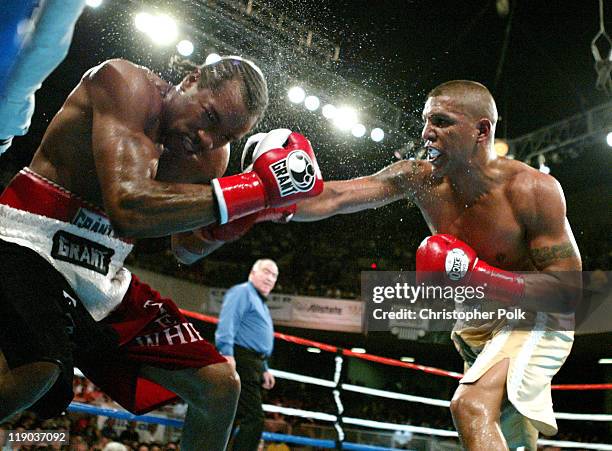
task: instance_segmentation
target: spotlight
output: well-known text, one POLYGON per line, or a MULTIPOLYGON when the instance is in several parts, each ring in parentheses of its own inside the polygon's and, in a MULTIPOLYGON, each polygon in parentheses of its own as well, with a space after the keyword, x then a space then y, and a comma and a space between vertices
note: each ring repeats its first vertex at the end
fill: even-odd
POLYGON ((92 8, 96 8, 100 6, 102 4, 102 0, 86 0, 86 5, 92 8))
POLYGON ((380 128, 373 128, 370 134, 372 140, 376 142, 379 142, 383 140, 385 135, 383 130, 380 128))
POLYGON ((304 104, 306 108, 310 111, 315 111, 319 108, 320 104, 320 100, 315 96, 307 96, 304 100, 304 104))
POLYGON ((508 154, 509 146, 506 140, 500 139, 495 139, 494 143, 494 147, 495 151, 498 156, 505 156, 508 154))
POLYGON ((135 25, 138 30, 145 33, 149 33, 149 31, 153 29, 154 23, 154 19, 151 14, 144 12, 140 12, 135 17, 135 25))
POLYGON ((363 137, 366 131, 365 125, 361 124, 356 124, 352 127, 351 132, 353 136, 359 138, 359 137, 363 137))
POLYGON ((365 354, 366 352, 367 351, 363 348, 353 348, 352 347, 351 352, 359 354, 365 354))
POLYGON ((167 45, 176 41, 178 34, 178 29, 175 21, 170 17, 166 15, 153 15, 144 12, 142 13, 138 13, 135 17, 135 25, 138 30, 147 34, 157 45, 167 45))
POLYGON ((320 348, 312 347, 307 347, 307 352, 314 353, 321 353, 321 349, 320 348))
POLYGON ((221 56, 219 54, 215 53, 210 53, 206 58, 205 60, 205 64, 213 64, 221 60, 221 56))
POLYGON ((177 51, 183 56, 189 56, 193 53, 194 49, 194 46, 192 42, 188 40, 181 40, 177 45, 177 51))
POLYGON ((411 363, 415 361, 415 358, 413 357, 402 357, 401 356, 400 361, 405 362, 411 363))
POLYGON ((606 141, 608 146, 612 147, 612 132, 609 132, 606 137, 606 141))
POLYGON ((334 123, 339 129, 344 130, 349 130, 356 124, 358 120, 356 111, 352 108, 347 106, 338 108, 337 112, 334 118, 334 123))
POLYGON ((325 104, 327 105, 323 106, 322 111, 323 116, 327 119, 332 119, 335 117, 337 110, 335 106, 331 104, 325 104))
POLYGON ((298 86, 297 86, 290 88, 288 92, 288 96, 289 100, 293 103, 298 104, 304 101, 305 97, 305 93, 304 89, 298 86))
POLYGON ((598 364, 612 364, 612 358, 601 358, 600 360, 599 358, 598 364))
POLYGON ((158 15, 155 26, 156 29, 155 32, 150 34, 154 42, 155 42, 161 45, 166 45, 174 43, 176 40, 178 35, 178 31, 176 23, 172 18, 167 15, 158 15))

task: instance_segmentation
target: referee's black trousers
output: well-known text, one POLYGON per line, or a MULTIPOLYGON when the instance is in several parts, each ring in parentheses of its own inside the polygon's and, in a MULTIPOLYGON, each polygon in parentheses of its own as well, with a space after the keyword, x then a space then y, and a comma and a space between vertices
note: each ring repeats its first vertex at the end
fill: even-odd
POLYGON ((262 407, 262 390, 264 359, 261 355, 247 349, 238 346, 234 346, 234 355, 236 362, 236 368, 241 380, 241 391, 236 416, 236 423, 239 427, 238 432, 235 438, 233 448, 234 451, 257 451, 263 429, 264 421, 264 413, 262 407))

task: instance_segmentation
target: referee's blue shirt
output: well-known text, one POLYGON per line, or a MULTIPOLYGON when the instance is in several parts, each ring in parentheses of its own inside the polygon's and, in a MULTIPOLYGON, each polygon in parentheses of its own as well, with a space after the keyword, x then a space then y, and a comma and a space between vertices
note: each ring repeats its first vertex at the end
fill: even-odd
MULTIPOLYGON (((251 282, 246 282, 235 286, 226 292, 223 302, 215 335, 215 342, 218 350, 222 355, 234 356, 234 344, 265 355, 267 359, 273 352, 273 324, 269 309, 261 296, 251 282)), ((266 361, 265 370, 269 369, 266 361)))

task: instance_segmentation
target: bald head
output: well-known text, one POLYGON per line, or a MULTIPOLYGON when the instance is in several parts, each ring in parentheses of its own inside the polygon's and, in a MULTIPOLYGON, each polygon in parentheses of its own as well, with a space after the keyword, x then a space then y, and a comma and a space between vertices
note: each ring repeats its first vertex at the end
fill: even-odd
POLYGON ((477 120, 483 117, 489 119, 494 129, 498 116, 496 105, 492 95, 485 86, 477 82, 466 80, 454 80, 439 85, 429 92, 427 98, 444 96, 452 98, 456 105, 466 114, 477 120))

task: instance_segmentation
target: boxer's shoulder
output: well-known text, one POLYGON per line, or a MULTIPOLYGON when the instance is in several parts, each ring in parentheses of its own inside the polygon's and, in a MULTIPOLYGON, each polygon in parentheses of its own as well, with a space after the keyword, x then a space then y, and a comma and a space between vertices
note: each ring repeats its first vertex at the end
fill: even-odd
POLYGON ((83 77, 83 81, 94 83, 115 82, 120 79, 124 79, 126 81, 136 81, 140 79, 146 80, 146 75, 149 70, 142 66, 136 64, 124 59, 109 59, 93 67, 86 72, 83 77))
POLYGON ((523 163, 519 162, 513 162, 512 166, 509 170, 506 186, 506 193, 516 213, 522 218, 535 218, 541 216, 542 211, 560 208, 564 211, 565 205, 563 192, 559 183, 555 178, 523 163))
POLYGON ((83 78, 83 83, 89 94, 92 104, 100 104, 132 115, 139 110, 147 116, 151 114, 156 115, 161 107, 162 91, 170 85, 147 68, 123 59, 112 59, 104 62, 86 72, 83 78))

